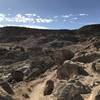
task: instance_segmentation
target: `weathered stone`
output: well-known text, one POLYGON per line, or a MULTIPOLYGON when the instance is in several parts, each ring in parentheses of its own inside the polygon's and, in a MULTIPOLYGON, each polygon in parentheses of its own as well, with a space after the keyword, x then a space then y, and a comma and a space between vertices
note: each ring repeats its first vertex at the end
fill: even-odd
POLYGON ((58 68, 57 73, 57 77, 60 79, 67 79, 67 80, 74 77, 74 76, 79 75, 83 75, 87 76, 88 74, 82 67, 81 65, 80 67, 80 64, 73 62, 69 60, 68 60, 64 62, 63 65, 58 68))
POLYGON ((0 95, 0 100, 14 100, 11 96, 7 95, 4 96, 0 95))
MULTIPOLYGON (((0 83, 0 85, 4 91, 5 90, 8 94, 14 95, 14 91, 13 90, 9 84, 8 82, 4 81, 0 83)), ((0 98, 0 100, 1 100, 1 99, 0 98)))
POLYGON ((24 79, 27 81, 34 79, 39 76, 42 72, 41 69, 37 68, 33 68, 26 78, 24 79))
POLYGON ((71 85, 73 86, 74 85, 76 89, 77 89, 80 94, 86 94, 91 92, 91 88, 87 85, 85 85, 79 81, 77 80, 69 80, 68 85, 72 86, 71 85))
POLYGON ((44 91, 44 97, 46 95, 50 95, 52 92, 54 88, 54 81, 50 80, 49 79, 46 83, 44 91))
POLYGON ((98 48, 96 49, 99 50, 100 46, 100 41, 96 41, 93 43, 94 47, 98 48))
POLYGON ((92 63, 92 68, 94 72, 96 72, 100 73, 100 62, 94 62, 96 63, 92 63))
POLYGON ((75 56, 72 60, 72 61, 76 61, 85 63, 89 63, 94 61, 100 58, 100 53, 98 52, 93 52, 91 53, 86 53, 79 56, 75 56))
POLYGON ((78 74, 81 75, 88 76, 89 74, 84 70, 82 66, 78 67, 78 74))
POLYGON ((73 58, 74 57, 74 53, 70 50, 66 49, 59 49, 61 50, 56 50, 54 56, 55 61, 57 65, 61 65, 65 60, 69 60, 73 58))
POLYGON ((18 70, 15 71, 14 69, 11 73, 12 78, 17 82, 23 81, 24 75, 24 73, 22 71, 18 70))
POLYGON ((61 88, 57 90, 59 91, 56 92, 58 92, 57 96, 57 100, 84 100, 82 96, 80 94, 83 92, 81 91, 85 91, 81 89, 83 88, 80 88, 84 86, 78 81, 77 82, 74 80, 72 80, 68 82, 69 83, 65 85, 61 88), (74 82, 75 82, 75 83, 74 84, 74 82))
POLYGON ((48 69, 54 65, 55 63, 53 59, 49 56, 40 56, 33 58, 33 60, 30 66, 30 68, 31 70, 35 68, 37 68, 41 69, 42 72, 46 71, 48 69))

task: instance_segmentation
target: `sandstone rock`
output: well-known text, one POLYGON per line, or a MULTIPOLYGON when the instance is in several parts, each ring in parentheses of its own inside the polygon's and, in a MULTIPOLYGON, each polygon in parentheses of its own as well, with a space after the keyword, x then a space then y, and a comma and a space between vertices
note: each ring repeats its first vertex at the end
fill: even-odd
POLYGON ((26 77, 26 81, 28 78, 28 80, 33 79, 44 73, 46 70, 51 68, 51 66, 52 68, 55 63, 53 59, 49 56, 36 56, 38 57, 34 57, 32 60, 31 64, 30 65, 30 69, 29 67, 30 71, 27 78, 26 77))
POLYGON ((41 69, 37 68, 33 68, 26 78, 24 79, 27 81, 34 79, 40 75, 41 73, 42 75, 42 73, 41 69))
POLYGON ((97 62, 92 63, 92 68, 94 72, 96 72, 100 73, 100 61, 95 61, 97 62))
POLYGON ((46 71, 48 69, 53 66, 55 62, 54 61, 50 56, 38 56, 34 58, 33 59, 33 60, 30 66, 31 71, 33 68, 37 68, 41 69, 42 72, 46 71))
POLYGON ((99 92, 95 98, 95 100, 100 100, 100 90, 99 92))
POLYGON ((17 51, 25 52, 25 51, 24 47, 20 46, 16 46, 11 49, 17 51))
POLYGON ((0 48, 0 56, 1 56, 9 52, 9 50, 2 48, 0 48))
POLYGON ((80 82, 76 83, 72 82, 74 81, 72 80, 67 84, 62 87, 63 88, 58 89, 58 91, 57 100, 84 100, 82 96, 80 95, 82 91, 81 86, 83 86, 80 82), (80 89, 81 89, 81 90, 80 91, 80 89))
POLYGON ((30 98, 28 94, 26 93, 22 94, 23 97, 27 99, 28 98, 30 98))
POLYGON ((98 52, 93 52, 91 53, 86 53, 79 56, 75 56, 72 60, 72 61, 76 61, 85 63, 89 63, 94 61, 100 58, 100 53, 98 52))
POLYGON ((69 60, 73 58, 74 57, 74 53, 70 50, 66 49, 59 49, 61 50, 56 50, 54 56, 55 61, 57 65, 61 65, 65 60, 69 60))
POLYGON ((89 74, 84 70, 82 66, 78 67, 78 73, 79 75, 88 76, 89 74))
POLYGON ((88 73, 81 67, 83 66, 81 66, 77 63, 73 62, 69 60, 68 60, 64 62, 63 65, 58 68, 57 73, 57 77, 60 79, 67 79, 68 81, 68 79, 72 78, 77 75, 88 75, 88 73))
POLYGON ((55 48, 62 48, 62 47, 71 45, 73 43, 70 41, 65 41, 61 40, 63 41, 57 40, 55 40, 51 42, 46 44, 47 45, 50 47, 55 48))
POLYGON ((24 73, 22 71, 18 70, 14 71, 16 70, 12 70, 11 75, 13 79, 17 82, 23 81, 24 75, 24 73))
POLYGON ((44 97, 46 95, 50 95, 52 92, 54 88, 54 81, 50 80, 49 79, 46 83, 44 91, 44 97))
POLYGON ((11 96, 7 95, 4 96, 0 95, 0 100, 14 100, 11 96))
MULTIPOLYGON (((0 83, 0 85, 4 91, 5 90, 8 94, 14 95, 14 91, 13 90, 9 84, 8 82, 4 81, 0 83)), ((0 98, 0 100, 1 100, 1 99, 0 98)))
POLYGON ((57 100, 84 100, 82 96, 79 94, 77 94, 73 96, 69 95, 71 94, 67 94, 62 97, 59 97, 57 100), (66 99, 66 98, 67 98, 68 99, 66 99))
POLYGON ((100 41, 97 41, 93 43, 94 47, 98 48, 96 49, 99 50, 100 46, 100 41))

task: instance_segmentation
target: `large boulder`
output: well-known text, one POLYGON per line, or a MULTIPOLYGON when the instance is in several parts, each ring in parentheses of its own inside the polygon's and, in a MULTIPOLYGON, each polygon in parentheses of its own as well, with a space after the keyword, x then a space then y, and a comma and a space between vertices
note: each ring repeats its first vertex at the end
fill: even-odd
POLYGON ((12 70, 11 74, 12 78, 13 79, 17 82, 23 81, 24 77, 24 73, 20 70, 12 70))
POLYGON ((52 92, 54 88, 54 81, 50 80, 49 79, 46 83, 44 90, 44 97, 46 95, 50 95, 52 92))
POLYGON ((82 83, 76 80, 70 80, 65 86, 65 84, 58 88, 56 96, 57 96, 57 100, 84 100, 82 96, 80 95, 82 94, 86 94, 91 92, 92 91, 88 88, 89 87, 82 84, 82 83))
POLYGON ((0 96, 0 100, 15 100, 9 95, 3 95, 5 96, 1 95, 0 96))
POLYGON ((67 84, 69 86, 75 86, 75 87, 80 94, 87 94, 91 92, 91 88, 87 85, 84 84, 78 80, 76 80, 72 79, 74 80, 69 80, 67 84))
POLYGON ((48 47, 57 48, 62 48, 62 47, 71 45, 73 43, 70 41, 58 40, 55 40, 46 44, 48 47))
POLYGON ((96 41, 93 43, 94 47, 98 48, 96 49, 99 50, 100 46, 100 41, 96 41))
POLYGON ((82 75, 88 75, 88 73, 83 69, 83 65, 82 67, 81 64, 74 62, 73 62, 69 60, 65 61, 62 65, 62 66, 59 67, 57 71, 57 77, 60 79, 65 79, 70 80, 68 79, 75 77, 73 76, 82 75))
POLYGON ((92 68, 94 72, 96 72, 100 73, 100 59, 92 63, 92 68))
POLYGON ((42 74, 42 72, 40 68, 34 68, 30 71, 32 72, 29 72, 29 73, 25 79, 27 81, 35 79, 37 77, 42 74))
POLYGON ((55 61, 57 65, 61 65, 65 60, 69 60, 73 58, 74 57, 74 53, 70 50, 66 49, 59 49, 61 50, 57 50, 53 53, 55 53, 54 56, 55 61))
POLYGON ((45 72, 46 70, 51 68, 51 66, 52 68, 55 63, 53 59, 49 56, 36 56, 38 57, 34 57, 32 63, 31 61, 30 68, 29 67, 30 71, 27 78, 26 79, 26 80, 30 80, 31 78, 31 80, 37 77, 45 72))
POLYGON ((91 53, 86 53, 81 55, 77 55, 76 53, 76 55, 72 60, 72 61, 76 61, 86 63, 90 63, 100 58, 100 52, 93 52, 91 53))
MULTIPOLYGON (((2 80, 2 82, 0 82, 0 85, 4 91, 5 90, 8 94, 14 95, 14 91, 13 90, 9 84, 8 82, 2 80)), ((0 100, 1 100, 1 99, 0 98, 0 100)))
POLYGON ((100 62, 98 63, 94 63, 92 64, 92 68, 95 72, 99 72, 100 74, 100 62))
POLYGON ((4 48, 0 48, 0 56, 1 56, 9 52, 10 51, 4 48))
POLYGON ((31 70, 35 68, 37 68, 41 69, 42 72, 46 71, 48 69, 54 65, 55 63, 53 59, 49 56, 36 56, 38 57, 34 57, 32 62, 31 63, 30 68, 31 70))

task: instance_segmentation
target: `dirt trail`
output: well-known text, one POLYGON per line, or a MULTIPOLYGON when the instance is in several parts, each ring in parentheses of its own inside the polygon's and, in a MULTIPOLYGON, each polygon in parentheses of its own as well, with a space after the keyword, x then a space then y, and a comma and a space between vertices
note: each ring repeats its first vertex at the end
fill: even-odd
POLYGON ((32 94, 29 96, 31 97, 30 100, 34 100, 32 99, 37 100, 42 100, 43 96, 43 92, 42 94, 43 91, 44 83, 41 83, 37 84, 37 85, 33 90, 32 94))
POLYGON ((34 87, 32 92, 30 96, 30 100, 52 100, 51 96, 43 96, 43 93, 46 81, 50 79, 54 79, 55 75, 55 70, 53 73, 48 75, 45 80, 45 81, 38 82, 35 87, 34 87))

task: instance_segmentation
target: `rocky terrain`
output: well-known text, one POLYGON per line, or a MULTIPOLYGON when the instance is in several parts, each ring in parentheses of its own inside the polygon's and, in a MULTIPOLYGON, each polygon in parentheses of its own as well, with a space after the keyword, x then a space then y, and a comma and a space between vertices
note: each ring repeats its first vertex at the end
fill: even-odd
POLYGON ((0 28, 0 100, 100 100, 100 24, 95 24, 97 25, 87 25, 75 30, 51 30, 39 29, 35 29, 20 27, 6 27, 0 28))

